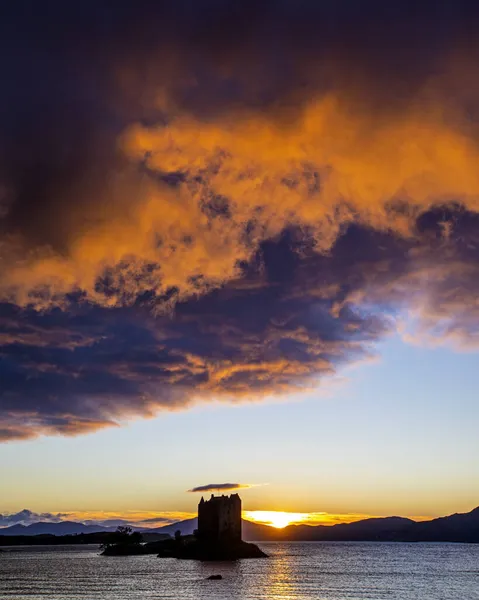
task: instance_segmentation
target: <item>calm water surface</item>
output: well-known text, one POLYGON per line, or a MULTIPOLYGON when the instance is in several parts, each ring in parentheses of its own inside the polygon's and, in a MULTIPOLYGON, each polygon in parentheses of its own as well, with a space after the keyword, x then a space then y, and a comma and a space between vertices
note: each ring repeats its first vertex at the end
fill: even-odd
POLYGON ((172 559, 159 559, 154 556, 134 557, 99 557, 97 547, 16 548, 0 554, 0 599, 57 600, 125 600, 155 599, 192 600, 276 599, 287 600, 306 598, 327 600, 479 600, 479 545, 443 544, 307 543, 259 544, 270 555, 269 559, 210 564, 172 559), (222 581, 207 581, 205 577, 219 573, 223 575, 222 581))

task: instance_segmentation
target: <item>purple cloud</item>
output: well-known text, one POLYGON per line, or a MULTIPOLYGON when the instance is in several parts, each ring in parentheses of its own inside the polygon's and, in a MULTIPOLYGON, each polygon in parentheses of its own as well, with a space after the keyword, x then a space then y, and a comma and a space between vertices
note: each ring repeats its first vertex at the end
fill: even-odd
POLYGON ((230 483, 219 483, 215 484, 208 484, 200 486, 195 487, 187 491, 193 493, 197 492, 220 491, 228 491, 235 490, 244 489, 252 487, 252 484, 230 483))

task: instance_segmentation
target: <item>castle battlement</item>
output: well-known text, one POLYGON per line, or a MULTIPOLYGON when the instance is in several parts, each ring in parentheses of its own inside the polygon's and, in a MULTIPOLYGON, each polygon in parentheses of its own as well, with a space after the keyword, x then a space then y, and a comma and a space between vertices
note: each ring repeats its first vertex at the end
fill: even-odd
POLYGON ((217 496, 211 495, 210 499, 205 501, 202 497, 198 506, 198 537, 202 540, 209 543, 213 543, 221 541, 234 541, 241 540, 241 500, 238 494, 233 494, 230 496, 217 496))

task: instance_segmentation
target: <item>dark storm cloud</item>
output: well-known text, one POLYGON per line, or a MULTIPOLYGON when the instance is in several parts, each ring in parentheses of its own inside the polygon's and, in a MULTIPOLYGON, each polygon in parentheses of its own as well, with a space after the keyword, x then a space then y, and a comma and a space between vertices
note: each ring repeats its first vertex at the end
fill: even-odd
POLYGON ((218 491, 225 491, 241 489, 247 488, 252 486, 247 484, 233 483, 220 483, 218 484, 209 484, 195 487, 187 491, 190 492, 197 492, 218 491))
POLYGON ((341 308, 337 316, 331 313, 335 300, 344 300, 344 291, 338 288, 335 266, 329 259, 311 256, 309 266, 299 260, 290 235, 276 242, 265 245, 256 266, 251 265, 240 280, 200 298, 177 303, 174 316, 152 316, 147 302, 125 309, 72 304, 67 312, 57 309, 41 313, 3 305, 4 318, 0 331, 0 375, 2 382, 0 401, 4 439, 33 435, 39 432, 74 434, 117 423, 134 415, 149 416, 159 409, 185 406, 193 400, 211 397, 248 398, 313 385, 316 376, 332 374, 340 363, 369 356, 368 344, 386 331, 389 325, 383 316, 359 313, 348 307, 341 308))
MULTIPOLYGON (((342 364, 370 358, 374 342, 397 327, 398 312, 413 305, 424 328, 430 320, 456 343, 471 343, 472 322, 479 322, 470 303, 470 278, 477 276, 477 249, 472 247, 473 238, 464 239, 461 234, 453 252, 441 233, 437 216, 422 225, 421 242, 410 243, 358 227, 351 228, 337 242, 330 256, 319 255, 289 234, 279 240, 264 244, 256 265, 245 266, 242 278, 199 298, 177 303, 174 315, 152 316, 147 300, 129 308, 107 308, 76 304, 68 312, 58 309, 42 312, 2 306, 8 316, 2 327, 8 331, 0 348, 0 402, 4 440, 35 436, 40 433, 74 435, 117 424, 135 416, 150 416, 160 409, 181 408, 198 399, 259 399, 265 395, 310 389, 324 376, 332 375, 342 364), (49 335, 27 338, 24 330, 47 331, 49 335), (424 294, 425 281, 432 293, 424 294)), ((462 230, 455 216, 457 233, 462 230)), ((433 339, 436 332, 428 326, 433 339)))
POLYGON ((399 328, 413 342, 449 341, 462 347, 475 347, 479 334, 477 243, 479 198, 477 130, 477 3, 455 2, 251 1, 85 2, 16 2, 4 9, 0 24, 0 70, 4 84, 0 104, 0 440, 25 439, 40 434, 78 434, 212 398, 232 401, 312 388, 343 365, 371 357, 376 340, 399 328), (409 315, 407 331, 400 328, 405 314, 409 315))

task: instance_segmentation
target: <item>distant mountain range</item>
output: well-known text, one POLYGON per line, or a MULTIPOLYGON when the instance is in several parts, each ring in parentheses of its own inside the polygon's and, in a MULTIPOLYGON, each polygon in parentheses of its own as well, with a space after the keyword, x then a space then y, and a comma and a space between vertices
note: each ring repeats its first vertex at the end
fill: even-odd
MULTIPOLYGON (((248 541, 387 541, 428 542, 460 542, 479 543, 479 507, 468 513, 457 514, 428 521, 416 522, 406 518, 398 517, 372 518, 348 524, 341 524, 330 526, 292 525, 279 529, 243 520, 243 538, 248 541)), ((64 521, 59 523, 39 522, 27 526, 17 525, 0 529, 0 536, 73 535, 100 532, 104 533, 114 531, 116 527, 108 527, 64 521)), ((137 528, 137 530, 150 534, 166 534, 173 535, 179 529, 183 535, 190 535, 197 527, 197 519, 193 518, 173 524, 155 528, 137 528)))
POLYGON ((0 535, 18 536, 19 535, 25 536, 42 535, 74 535, 82 533, 113 532, 117 527, 107 527, 96 525, 84 525, 86 524, 70 521, 62 521, 57 523, 47 522, 39 522, 28 525, 19 524, 0 529, 0 535))
POLYGON ((168 534, 173 536, 177 530, 180 530, 182 535, 191 535, 197 527, 198 522, 197 518, 193 518, 185 520, 179 522, 164 526, 153 528, 143 529, 142 531, 154 533, 168 534))
POLYGON ((468 513, 454 515, 422 522, 416 522, 409 519, 398 517, 374 518, 347 524, 328 526, 291 525, 282 529, 261 529, 259 541, 275 540, 282 541, 385 541, 430 542, 464 542, 479 543, 479 507, 468 513))

